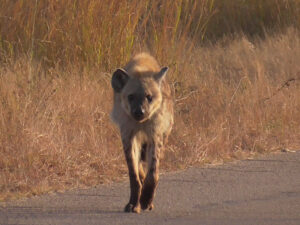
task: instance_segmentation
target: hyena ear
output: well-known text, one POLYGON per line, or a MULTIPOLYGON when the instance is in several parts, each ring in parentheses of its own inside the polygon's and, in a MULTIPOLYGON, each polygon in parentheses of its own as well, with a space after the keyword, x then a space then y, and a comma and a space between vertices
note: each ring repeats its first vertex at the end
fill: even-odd
POLYGON ((158 71, 158 73, 154 75, 154 79, 160 84, 161 82, 164 78, 167 73, 167 72, 169 68, 167 67, 163 67, 160 71, 159 73, 158 71))
POLYGON ((125 70, 120 68, 118 68, 113 74, 111 82, 111 84, 115 92, 120 93, 123 88, 127 82, 129 78, 129 76, 125 70))

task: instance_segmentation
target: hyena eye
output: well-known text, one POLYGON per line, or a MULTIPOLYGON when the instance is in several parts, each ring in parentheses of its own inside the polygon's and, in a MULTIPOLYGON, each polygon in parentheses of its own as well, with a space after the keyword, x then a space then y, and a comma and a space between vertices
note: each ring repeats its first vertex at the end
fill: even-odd
POLYGON ((129 95, 128 96, 128 101, 131 102, 134 100, 134 96, 135 95, 131 94, 129 95))
POLYGON ((146 95, 146 97, 149 103, 153 102, 152 101, 152 96, 150 95, 146 95))

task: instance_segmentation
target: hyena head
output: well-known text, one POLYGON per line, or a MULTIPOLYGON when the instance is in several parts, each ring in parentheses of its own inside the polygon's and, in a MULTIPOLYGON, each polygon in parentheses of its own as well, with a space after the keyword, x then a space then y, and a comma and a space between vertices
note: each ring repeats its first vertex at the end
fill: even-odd
POLYGON ((115 92, 120 94, 122 107, 129 116, 140 123, 147 121, 160 107, 162 102, 161 84, 168 70, 168 67, 164 67, 158 72, 148 71, 140 73, 130 74, 123 69, 117 69, 113 74, 111 83, 113 88, 115 92))

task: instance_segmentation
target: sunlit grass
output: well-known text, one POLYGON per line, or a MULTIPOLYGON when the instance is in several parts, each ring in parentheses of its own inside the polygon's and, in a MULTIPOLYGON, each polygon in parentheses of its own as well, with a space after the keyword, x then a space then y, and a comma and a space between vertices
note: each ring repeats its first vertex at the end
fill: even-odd
POLYGON ((53 1, 45 0, 31 1, 19 0, 15 1, 1 0, 0 17, 0 62, 4 62, 9 59, 14 59, 25 54, 30 55, 42 62, 44 66, 66 65, 71 62, 86 67, 98 67, 106 71, 110 70, 129 59, 134 52, 147 49, 162 59, 168 56, 173 55, 187 48, 191 41, 199 43, 210 40, 215 40, 225 35, 242 32, 254 36, 263 36, 266 31, 282 31, 289 26, 299 27, 300 22, 300 2, 296 0, 270 0, 266 1, 256 0, 238 0, 234 1, 226 0, 145 0, 141 1, 133 0, 101 0, 73 1, 69 0, 53 1))

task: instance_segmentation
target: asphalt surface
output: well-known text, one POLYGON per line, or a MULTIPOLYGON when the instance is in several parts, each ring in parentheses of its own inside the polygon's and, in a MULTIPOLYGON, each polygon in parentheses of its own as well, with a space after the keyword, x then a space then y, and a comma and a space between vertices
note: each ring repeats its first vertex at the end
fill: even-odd
POLYGON ((253 160, 245 160, 218 166, 212 166, 204 168, 193 168, 180 172, 164 174, 161 177, 154 203, 156 208, 150 212, 143 212, 139 215, 124 213, 123 209, 129 197, 129 186, 128 182, 106 185, 101 185, 91 189, 70 191, 62 194, 51 194, 24 200, 14 201, 6 203, 0 203, 0 224, 67 224, 78 225, 101 224, 128 224, 132 225, 153 224, 182 224, 186 225, 193 224, 217 224, 270 225, 284 224, 293 225, 300 225, 300 151, 293 153, 281 153, 263 156, 253 160))

